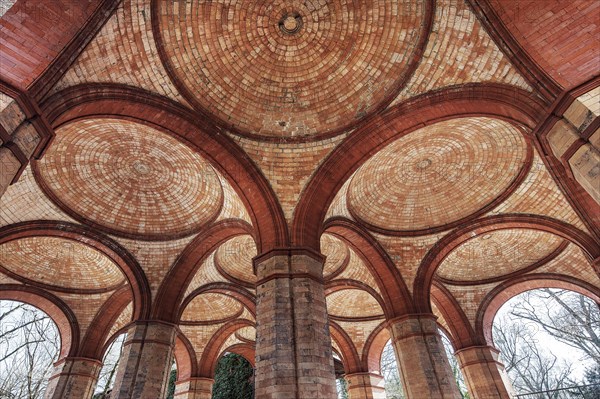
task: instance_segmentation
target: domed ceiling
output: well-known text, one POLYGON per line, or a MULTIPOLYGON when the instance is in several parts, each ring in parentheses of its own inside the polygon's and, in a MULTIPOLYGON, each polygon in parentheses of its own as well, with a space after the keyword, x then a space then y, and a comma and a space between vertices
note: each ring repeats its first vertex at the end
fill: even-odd
POLYGON ((218 177, 210 165, 183 143, 151 127, 125 120, 107 119, 93 119, 74 122, 59 129, 55 141, 42 160, 37 163, 38 181, 51 197, 68 213, 77 219, 85 221, 114 234, 152 239, 161 239, 188 235, 216 217, 223 205, 223 191, 218 177))
POLYGON ((390 102, 401 88, 416 63, 416 54, 424 44, 426 7, 427 2, 422 0, 387 1, 383 0, 365 1, 279 0, 266 2, 227 0, 216 2, 190 2, 156 1, 154 5, 157 18, 155 34, 166 70, 187 100, 198 108, 216 117, 221 124, 240 132, 267 137, 291 137, 320 135, 342 130, 390 102))

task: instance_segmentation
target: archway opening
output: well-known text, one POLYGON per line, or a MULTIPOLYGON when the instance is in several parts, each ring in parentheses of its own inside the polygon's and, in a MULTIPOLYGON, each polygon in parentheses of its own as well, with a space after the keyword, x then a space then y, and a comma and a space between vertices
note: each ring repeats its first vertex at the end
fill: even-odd
POLYGON ((42 398, 53 370, 53 365, 58 359, 61 347, 61 340, 58 328, 54 321, 46 313, 34 306, 21 302, 9 300, 0 300, 0 397, 37 399, 42 398))
POLYGON ((233 353, 225 353, 219 360, 215 372, 215 380, 212 395, 212 399, 254 399, 254 370, 250 362, 240 355, 233 353))
POLYGON ((115 381, 118 364, 122 353, 124 341, 126 337, 126 333, 122 333, 113 339, 111 343, 108 346, 103 359, 103 365, 100 372, 93 399, 102 399, 109 398, 115 381))
POLYGON ((492 327, 494 344, 500 351, 500 355, 517 396, 524 399, 541 397, 556 398, 569 396, 578 398, 591 397, 600 397, 600 308, 596 301, 579 293, 565 289, 549 288, 540 288, 523 292, 509 299, 497 312, 492 327))

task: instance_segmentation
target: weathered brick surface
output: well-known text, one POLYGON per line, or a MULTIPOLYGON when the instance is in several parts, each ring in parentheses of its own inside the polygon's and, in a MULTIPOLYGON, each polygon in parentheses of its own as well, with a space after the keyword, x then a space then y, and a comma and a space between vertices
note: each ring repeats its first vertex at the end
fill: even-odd
POLYGON ((492 347, 482 346, 464 348, 456 352, 456 356, 458 360, 470 394, 475 398, 496 399, 509 399, 515 396, 505 369, 498 357, 498 351, 492 347))
POLYGON ((334 399, 336 395, 334 371, 323 284, 316 280, 321 279, 323 263, 311 256, 300 254, 281 254, 256 262, 257 275, 259 282, 257 289, 256 393, 257 398, 271 399, 312 398, 334 399), (288 273, 297 274, 292 279, 288 273))
POLYGON ((173 349, 175 344, 176 326, 155 322, 135 322, 128 330, 126 339, 123 346, 123 350, 118 368, 111 398, 118 399, 161 398, 166 394, 167 384, 173 360, 173 349))
POLYGON ((385 389, 383 376, 370 373, 355 373, 351 374, 346 374, 344 377, 348 384, 348 391, 349 399, 386 399, 385 389))
POLYGON ((434 316, 423 315, 393 320, 390 323, 389 328, 403 381, 403 387, 408 399, 428 398, 433 399, 457 399, 461 398, 445 352, 434 316))
POLYGON ((102 365, 100 361, 92 359, 78 358, 64 358, 55 363, 52 375, 49 380, 44 396, 45 399, 90 399, 94 392, 95 387, 102 365))

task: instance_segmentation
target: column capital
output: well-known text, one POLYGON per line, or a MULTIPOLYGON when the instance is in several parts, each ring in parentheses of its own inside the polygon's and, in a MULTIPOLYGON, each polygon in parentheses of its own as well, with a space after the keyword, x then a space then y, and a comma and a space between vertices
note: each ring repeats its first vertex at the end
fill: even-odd
POLYGON ((276 248, 258 256, 253 259, 253 267, 258 279, 257 284, 258 285, 275 278, 309 278, 315 280, 320 283, 323 283, 323 267, 325 260, 325 256, 310 248, 306 247, 291 247, 287 248, 276 248))

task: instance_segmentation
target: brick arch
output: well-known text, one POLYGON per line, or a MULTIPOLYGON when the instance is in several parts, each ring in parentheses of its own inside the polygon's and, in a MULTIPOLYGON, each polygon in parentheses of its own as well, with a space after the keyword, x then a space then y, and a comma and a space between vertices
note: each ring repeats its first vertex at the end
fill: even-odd
POLYGON ((146 319, 149 313, 151 302, 151 295, 149 285, 143 270, 133 255, 117 242, 105 235, 87 227, 66 222, 56 221, 33 221, 31 222, 23 222, 7 226, 0 229, 0 244, 12 240, 26 237, 47 236, 67 238, 84 243, 101 252, 113 261, 121 270, 128 282, 133 299, 133 319, 146 319))
POLYGON ((507 85, 485 83, 454 86, 430 92, 405 101, 374 117, 362 127, 347 137, 324 161, 317 170, 305 188, 296 208, 291 229, 291 241, 297 245, 318 248, 321 227, 328 209, 338 191, 353 173, 379 150, 391 142, 420 128, 449 119, 471 116, 484 116, 502 119, 531 130, 535 127, 544 109, 544 104, 530 93, 507 85))
POLYGON ((202 286, 196 289, 189 294, 182 303, 178 312, 178 320, 180 319, 187 305, 198 295, 205 293, 217 293, 232 297, 242 304, 255 318, 256 314, 256 300, 255 295, 250 292, 249 291, 234 284, 230 283, 216 282, 218 283, 210 283, 202 286))
POLYGON ((383 350, 386 345, 391 338, 389 331, 387 329, 387 321, 384 321, 372 331, 368 338, 363 349, 363 356, 362 363, 366 366, 368 371, 371 372, 375 371, 380 373, 381 369, 381 358, 383 350))
MULTIPOLYGON (((354 280, 350 279, 339 279, 331 281, 325 283, 325 288, 324 292, 326 297, 331 294, 338 291, 350 289, 356 289, 361 290, 366 292, 374 298, 378 303, 381 308, 384 309, 385 304, 383 300, 377 291, 368 285, 359 281, 354 280)), ((360 319, 360 317, 356 317, 356 319, 360 319)))
POLYGON ((225 324, 215 332, 204 349, 198 365, 198 377, 213 378, 218 360, 219 360, 221 353, 220 349, 229 337, 239 329, 250 326, 254 327, 255 325, 251 320, 239 319, 225 324))
POLYGON ((590 298, 600 304, 600 288, 581 280, 567 275, 546 273, 540 273, 538 274, 530 274, 514 278, 503 283, 494 288, 483 300, 477 312, 475 325, 475 329, 478 336, 485 344, 493 346, 492 327, 495 316, 499 309, 510 299, 524 292, 535 289, 542 288, 555 288, 573 291, 590 298))
POLYGON ((431 299, 440 311, 449 329, 448 334, 454 348, 458 349, 469 346, 482 344, 477 341, 474 329, 459 304, 445 286, 434 281, 431 290, 431 299))
POLYGON ((227 352, 234 353, 241 356, 251 364, 254 369, 255 365, 255 346, 251 344, 247 343, 238 343, 232 345, 228 347, 223 350, 219 359, 227 352))
POLYGON ((50 124, 55 128, 74 120, 85 118, 104 117, 125 118, 150 125, 183 141, 197 150, 228 180, 241 199, 249 213, 256 231, 255 236, 259 253, 265 252, 276 247, 286 247, 289 242, 287 224, 283 211, 269 183, 260 170, 238 145, 209 121, 198 117, 196 113, 172 100, 150 93, 144 90, 117 84, 85 84, 68 88, 53 95, 42 103, 41 108, 47 114, 50 124))
POLYGON ((324 231, 339 237, 351 246, 363 260, 371 273, 375 279, 382 294, 382 308, 387 318, 392 318, 412 311, 413 305, 411 297, 407 287, 400 273, 386 252, 371 234, 363 227, 350 220, 343 218, 332 218, 325 223, 324 231))
POLYGON ((152 312, 154 318, 169 322, 176 323, 178 318, 181 304, 188 286, 203 261, 224 242, 238 235, 253 234, 252 226, 243 221, 230 219, 221 221, 204 228, 186 247, 171 267, 158 289, 152 312))
POLYGON ((178 330, 175 343, 174 353, 177 369, 177 381, 184 381, 191 378, 197 374, 198 368, 196 353, 191 343, 188 339, 182 332, 178 330))
POLYGON ((131 290, 125 285, 114 292, 102 306, 90 324, 82 341, 79 353, 80 357, 95 359, 102 361, 104 353, 104 345, 107 341, 108 335, 117 319, 132 300, 131 290))
POLYGON ((75 315, 69 307, 61 299, 46 291, 34 287, 17 284, 0 284, 0 300, 12 300, 26 303, 39 309, 48 315, 53 321, 58 329, 61 341, 61 346, 59 358, 70 357, 77 355, 79 346, 80 332, 78 323, 75 315))
POLYGON ((523 228, 543 231, 557 235, 573 243, 582 249, 591 262, 600 257, 600 247, 594 239, 579 229, 569 224, 546 216, 522 214, 503 214, 479 219, 463 227, 450 232, 434 245, 424 257, 419 267, 413 286, 414 300, 417 311, 423 313, 431 313, 431 307, 429 301, 433 279, 437 269, 449 253, 474 236, 497 230, 523 228))
POLYGON ((363 366, 360 357, 354 344, 350 336, 336 323, 330 320, 329 322, 331 337, 337 344, 340 350, 339 356, 340 355, 346 373, 350 374, 363 371, 363 366))

